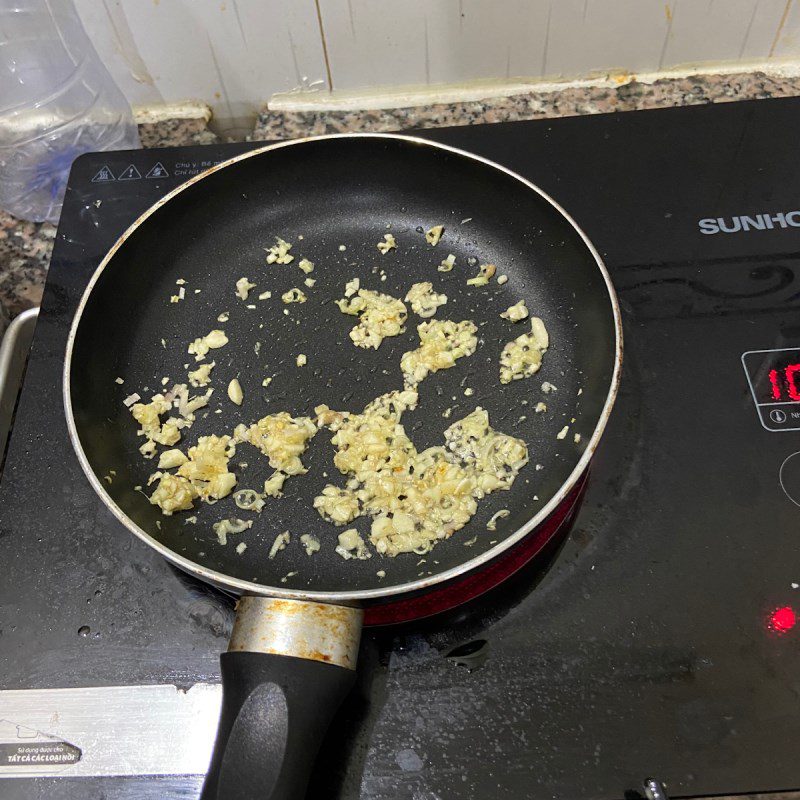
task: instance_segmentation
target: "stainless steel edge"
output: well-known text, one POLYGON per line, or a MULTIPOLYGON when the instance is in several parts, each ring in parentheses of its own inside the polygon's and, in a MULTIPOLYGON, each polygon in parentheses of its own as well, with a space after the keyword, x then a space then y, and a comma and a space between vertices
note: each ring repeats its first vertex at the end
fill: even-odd
POLYGON ((364 612, 359 608, 314 602, 267 597, 246 596, 239 601, 235 622, 228 648, 228 652, 254 652, 289 656, 332 664, 352 670, 356 668, 364 612))
POLYGON ((20 313, 9 325, 0 343, 0 464, 6 446, 17 401, 38 317, 38 308, 33 308, 20 313))
POLYGON ((512 547, 546 519, 569 493, 588 466, 605 429, 618 392, 623 356, 623 340, 621 316, 618 299, 609 273, 598 252, 585 233, 559 203, 537 186, 513 171, 488 159, 454 147, 412 136, 376 133, 347 133, 303 138, 265 146, 239 155, 210 168, 168 193, 140 216, 119 238, 94 272, 81 299, 68 336, 63 377, 64 404, 69 433, 81 466, 92 486, 117 519, 133 533, 177 566, 214 585, 242 594, 346 604, 367 602, 427 589, 476 569, 512 547), (492 548, 459 566, 419 580, 372 589, 347 592, 302 591, 264 585, 232 577, 198 564, 176 553, 151 536, 125 515, 108 494, 89 464, 79 439, 72 411, 69 380, 74 343, 81 317, 94 287, 100 276, 115 254, 133 232, 163 205, 189 187, 228 166, 281 148, 301 146, 305 143, 344 138, 366 138, 399 140, 426 147, 430 147, 483 163, 508 175, 539 195, 564 217, 579 235, 591 253, 604 280, 614 321, 616 342, 614 367, 608 393, 600 417, 577 464, 558 492, 526 523, 492 548))
POLYGON ((0 690, 0 778, 128 776, 161 775, 203 775, 207 771, 218 721, 221 698, 221 685, 196 684, 185 690, 166 684, 12 690, 0 690))

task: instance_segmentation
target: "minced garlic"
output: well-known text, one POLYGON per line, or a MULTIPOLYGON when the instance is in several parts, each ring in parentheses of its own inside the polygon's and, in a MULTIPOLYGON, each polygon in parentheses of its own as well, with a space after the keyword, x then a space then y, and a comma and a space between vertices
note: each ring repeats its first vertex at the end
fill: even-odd
POLYGON ((184 427, 189 427, 195 422, 195 412, 202 408, 206 407, 214 390, 210 388, 204 394, 190 397, 187 384, 177 384, 167 393, 167 398, 171 399, 173 406, 177 409, 179 414, 184 419, 184 427))
POLYGON ((282 497, 282 489, 286 479, 288 476, 284 473, 276 470, 271 477, 264 482, 264 494, 273 497, 282 497))
POLYGON ((170 449, 172 450, 163 451, 161 454, 157 465, 159 470, 171 469, 179 467, 188 460, 187 456, 179 449, 170 449))
POLYGON ((281 264, 289 264, 294 260, 294 256, 289 253, 293 246, 279 237, 276 237, 276 244, 266 250, 268 254, 266 260, 268 264, 276 263, 281 264))
POLYGON ((196 370, 188 372, 188 377, 190 385, 196 388, 204 387, 210 383, 210 373, 215 366, 215 362, 211 362, 200 365, 196 370))
POLYGON ((230 494, 236 483, 236 476, 228 470, 228 462, 235 453, 235 445, 229 436, 220 436, 211 435, 200 437, 196 446, 189 448, 187 461, 178 468, 178 475, 187 478, 192 484, 202 499, 208 501, 218 500, 230 494))
MULTIPOLYGON (((338 448, 333 462, 348 478, 345 487, 327 486, 313 504, 325 519, 344 526, 360 515, 373 517, 369 538, 379 554, 393 556, 403 552, 426 553, 440 540, 446 538, 466 524, 476 511, 478 499, 497 489, 508 489, 528 457, 524 442, 493 430, 489 425, 488 414, 480 408, 445 431, 446 447, 432 447, 418 453, 399 420, 402 412, 417 405, 416 391, 405 390, 381 396, 367 406, 361 414, 329 411, 325 406, 318 409, 318 421, 335 431, 331 442, 338 448)), ((353 532, 347 531, 346 544, 356 544, 353 532)), ((354 547, 345 547, 340 540, 340 546, 351 553, 354 547)))
POLYGON ((389 233, 384 235, 384 241, 377 244, 377 249, 384 255, 390 251, 388 250, 395 249, 397 247, 395 239, 393 235, 389 233))
POLYGON ((433 246, 436 246, 439 242, 441 238, 445 228, 441 225, 437 225, 428 230, 425 234, 426 241, 433 246))
POLYGON ((490 279, 493 277, 496 271, 496 266, 492 264, 484 264, 479 267, 479 272, 477 276, 467 280, 467 285, 476 286, 483 286, 488 284, 490 279))
POLYGON ((346 560, 353 559, 365 560, 372 556, 364 541, 357 530, 353 529, 349 529, 338 535, 338 545, 335 549, 336 553, 346 560))
POLYGON ((227 536, 231 534, 236 534, 241 533, 252 527, 254 521, 250 520, 246 521, 238 518, 225 519, 213 524, 212 528, 217 536, 219 543, 223 546, 227 544, 227 536))
POLYGON ((296 366, 299 367, 305 366, 307 363, 307 355, 300 353, 296 358, 296 366))
POLYGON ((150 403, 136 403, 130 406, 131 413, 140 426, 138 435, 146 437, 146 442, 138 449, 147 458, 154 457, 156 450, 156 444, 171 446, 177 443, 181 437, 181 430, 191 426, 195 420, 194 412, 206 405, 213 390, 209 389, 205 395, 190 398, 185 384, 176 384, 168 393, 153 395, 150 403), (173 408, 177 409, 179 416, 171 416, 162 424, 159 417, 173 408))
POLYGON ((549 345, 549 336, 542 320, 535 316, 531 320, 531 333, 523 335, 506 344, 501 353, 500 360, 500 384, 507 384, 514 380, 529 377, 537 372, 541 365, 542 357, 549 345))
POLYGON ((345 291, 345 299, 336 300, 336 303, 342 313, 359 317, 359 323, 351 330, 349 336, 357 347, 378 349, 384 338, 398 335, 404 330, 403 326, 407 318, 407 311, 403 302, 391 296, 370 290, 358 289, 356 296, 347 296, 348 289, 352 288, 353 282, 350 282, 345 291))
POLYGON ((307 555, 310 556, 319 551, 321 548, 320 542, 318 538, 311 534, 304 534, 300 536, 300 543, 304 548, 307 555))
POLYGON ((290 540, 290 535, 288 531, 285 531, 277 536, 274 541, 268 554, 268 558, 274 559, 278 552, 282 551, 286 547, 290 540))
POLYGON ((210 331, 206 336, 195 339, 188 347, 188 353, 195 355, 195 361, 203 360, 210 349, 217 349, 222 347, 227 344, 229 340, 226 336, 224 331, 215 329, 210 331))
POLYGON ((452 270, 455 264, 455 255, 449 254, 440 264, 437 268, 439 272, 448 272, 452 270))
POLYGON ((517 303, 511 306, 505 311, 500 314, 500 317, 508 320, 514 323, 525 319, 529 316, 529 312, 527 308, 525 299, 524 298, 517 303))
POLYGON ((248 298, 248 296, 251 289, 255 288, 256 284, 249 282, 245 276, 236 281, 236 295, 245 302, 248 298))
POLYGON ((412 285, 404 299, 411 305, 412 311, 422 318, 428 318, 434 316, 439 306, 447 303, 447 295, 435 293, 431 282, 420 282, 412 285))
POLYGON ((495 531, 497 527, 497 520, 508 517, 510 515, 510 511, 507 509, 502 509, 494 514, 488 521, 486 525, 486 528, 491 531, 495 531))
POLYGON ((306 274, 310 274, 314 269, 314 264, 309 260, 303 257, 298 264, 298 267, 306 274))
POLYGON ((437 320, 422 323, 416 328, 420 339, 420 347, 415 350, 404 353, 401 359, 401 366, 406 386, 415 386, 430 373, 454 366, 456 359, 473 354, 477 347, 476 325, 468 319, 457 323, 449 320, 437 320))
POLYGON ((340 525, 349 523, 361 513, 358 498, 346 489, 328 485, 322 491, 314 500, 314 506, 323 518, 335 524, 340 525))
POLYGON ((313 421, 307 417, 294 418, 287 411, 265 416, 249 427, 238 425, 234 433, 235 440, 247 442, 261 450, 268 458, 271 467, 287 475, 305 474, 306 470, 303 465, 300 458, 307 446, 307 442, 316 434, 317 428, 313 421))
POLYGON ((199 494, 190 481, 185 478, 168 473, 156 473, 159 478, 159 483, 156 489, 150 497, 150 503, 159 506, 164 515, 171 515, 176 511, 187 510, 193 508, 193 501, 199 494))
POLYGON ((280 296, 282 300, 285 304, 296 303, 306 303, 307 298, 304 292, 298 288, 292 288, 280 296))
POLYGON ((147 439, 152 440, 160 444, 169 446, 174 444, 180 439, 179 426, 174 418, 170 418, 162 425, 159 417, 167 412, 172 408, 172 404, 164 395, 158 394, 153 396, 150 403, 135 403, 130 410, 133 417, 140 425, 139 435, 144 435, 147 439))

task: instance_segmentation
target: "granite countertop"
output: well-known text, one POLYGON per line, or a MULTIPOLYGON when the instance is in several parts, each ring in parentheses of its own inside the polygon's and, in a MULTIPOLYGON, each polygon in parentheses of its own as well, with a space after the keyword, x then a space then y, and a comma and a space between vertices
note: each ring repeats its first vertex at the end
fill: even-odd
MULTIPOLYGON (((759 72, 663 79, 650 83, 630 80, 613 87, 567 87, 560 91, 541 91, 487 100, 384 110, 308 112, 272 112, 264 109, 258 116, 251 138, 255 140, 277 140, 309 135, 351 131, 383 131, 476 124, 745 100, 800 95, 800 78, 779 78, 759 72)), ((0 210, 0 322, 40 303, 56 227, 48 223, 30 223, 20 221, 0 210)), ((201 119, 177 119, 139 125, 140 137, 144 147, 216 143, 217 138, 201 119)))

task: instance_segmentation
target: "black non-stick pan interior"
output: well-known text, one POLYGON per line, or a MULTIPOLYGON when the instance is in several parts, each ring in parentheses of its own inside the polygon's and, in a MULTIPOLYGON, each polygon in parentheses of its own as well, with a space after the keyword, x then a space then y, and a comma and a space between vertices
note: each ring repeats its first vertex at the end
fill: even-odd
MULTIPOLYGON (((75 422, 87 460, 115 503, 141 528, 175 552, 199 564, 235 578, 283 588, 348 592, 410 582, 457 566, 484 553, 535 515, 569 478, 605 407, 615 363, 615 327, 611 300, 595 258, 572 225, 543 197, 509 174, 461 154, 399 138, 347 137, 306 142, 257 154, 215 172, 170 199, 133 232, 105 266, 83 311, 74 345, 70 383, 75 422), (444 429, 479 405, 488 409, 493 427, 526 440, 531 458, 511 490, 484 498, 472 522, 428 554, 344 561, 334 550, 339 529, 320 519, 311 502, 326 483, 345 484, 333 463, 329 431, 320 431, 302 458, 309 473, 287 480, 283 498, 269 500, 261 516, 239 510, 231 498, 166 518, 139 490, 157 464, 140 457, 136 425, 122 400, 135 391, 147 400, 167 383, 183 382, 195 363, 186 345, 214 328, 223 328, 231 342, 210 354, 216 362, 211 406, 179 443, 184 449, 201 435, 230 433, 235 425, 286 409, 294 415, 311 414, 318 403, 356 412, 377 395, 401 387, 400 355, 418 344, 416 325, 422 321, 409 311, 407 331, 372 350, 354 348, 347 335, 356 320, 339 312, 333 302, 355 276, 364 287, 403 297, 412 283, 428 279, 449 298, 436 318, 471 319, 480 327, 478 352, 421 383, 419 407, 402 419, 419 449, 441 442, 444 429), (497 360, 504 344, 530 328, 527 321, 513 325, 498 315, 520 299, 547 324, 552 344, 536 377, 500 386, 497 360), (210 526, 226 517, 255 518, 253 528, 220 546, 210 526), (469 288, 465 281, 478 271, 467 260, 495 264, 508 283, 469 288), (265 252, 277 235, 294 244, 292 265, 266 264, 265 252), (302 256, 314 261, 316 286, 306 289, 297 263, 302 256), (227 383, 237 375, 244 390, 244 403, 238 408, 226 396, 227 383), (323 549, 310 558, 298 542, 303 532, 318 535, 323 549), (279 296, 293 286, 305 290, 308 302, 285 306, 279 296), (289 530, 292 543, 272 560, 267 555, 277 534, 289 530), (235 295, 235 282, 244 276, 257 285, 246 304, 235 295), (421 231, 442 223, 446 232, 436 248, 427 244, 421 231), (382 256, 375 246, 390 231, 398 248, 382 256), (500 509, 511 510, 493 532, 486 529, 487 520, 500 509), (436 267, 450 252, 456 256, 456 268, 443 274, 436 267), (185 279, 185 300, 171 304, 178 279, 185 279), (555 384, 557 391, 544 395, 542 382, 555 384), (537 414, 533 408, 543 399, 548 412, 537 414), (307 366, 295 366, 300 353, 307 355, 307 366), (260 301, 256 295, 269 289, 272 299, 260 301), (227 310, 230 320, 220 324, 216 317, 227 310), (261 386, 265 376, 275 376, 268 389, 261 386), (555 438, 566 424, 567 437, 555 438)), ((260 489, 272 470, 257 449, 242 443, 233 461, 239 487, 260 489)), ((369 521, 361 517, 354 525, 368 538, 369 521)))

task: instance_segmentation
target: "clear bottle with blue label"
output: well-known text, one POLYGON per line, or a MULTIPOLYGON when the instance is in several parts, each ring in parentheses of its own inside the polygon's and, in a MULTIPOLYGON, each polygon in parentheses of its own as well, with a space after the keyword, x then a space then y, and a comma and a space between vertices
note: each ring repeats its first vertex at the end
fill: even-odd
POLYGON ((75 158, 85 152, 134 148, 140 145, 130 106, 100 60, 83 27, 72 0, 0 0, 0 208, 26 220, 56 222, 59 215, 70 166, 75 158))

